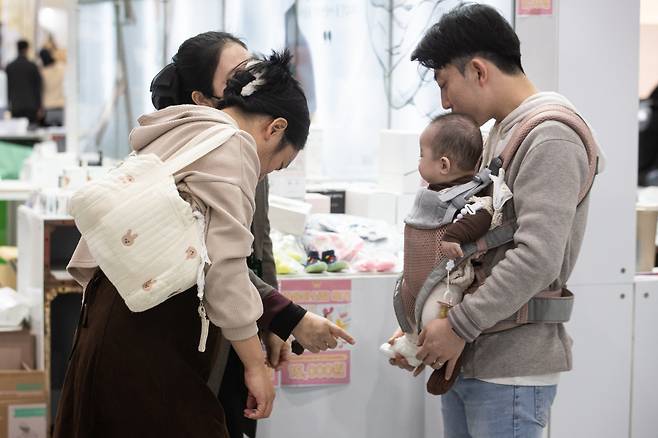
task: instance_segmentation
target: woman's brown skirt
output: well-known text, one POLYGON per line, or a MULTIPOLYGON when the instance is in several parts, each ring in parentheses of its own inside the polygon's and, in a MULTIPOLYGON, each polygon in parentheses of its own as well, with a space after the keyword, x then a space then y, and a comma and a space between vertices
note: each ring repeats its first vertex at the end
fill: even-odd
POLYGON ((197 352, 201 324, 197 313, 198 301, 194 287, 145 312, 134 313, 129 310, 111 282, 99 271, 87 288, 80 320, 55 422, 54 438, 207 437, 228 438, 222 407, 206 384, 213 354, 209 347, 215 345, 218 331, 212 324, 205 353, 197 352))

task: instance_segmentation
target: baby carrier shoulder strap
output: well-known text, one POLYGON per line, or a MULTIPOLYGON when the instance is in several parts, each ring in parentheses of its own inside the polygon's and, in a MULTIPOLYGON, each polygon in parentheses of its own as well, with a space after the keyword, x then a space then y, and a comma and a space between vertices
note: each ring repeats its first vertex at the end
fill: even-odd
POLYGON ((590 191, 596 174, 598 174, 599 151, 595 140, 589 127, 583 119, 575 112, 566 106, 557 104, 542 105, 525 117, 510 139, 508 143, 500 156, 494 160, 499 160, 499 164, 506 170, 521 145, 525 140, 531 131, 541 124, 548 121, 556 121, 562 123, 574 131, 581 139, 585 147, 588 159, 588 173, 587 178, 579 194, 578 201, 579 205, 590 191))

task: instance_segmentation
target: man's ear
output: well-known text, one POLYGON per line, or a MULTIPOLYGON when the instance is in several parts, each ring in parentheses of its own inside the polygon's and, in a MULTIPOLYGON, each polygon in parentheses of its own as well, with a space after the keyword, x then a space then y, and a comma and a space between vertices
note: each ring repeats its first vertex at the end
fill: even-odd
POLYGON ((469 64, 477 81, 479 85, 483 85, 488 80, 489 74, 489 69, 487 64, 482 58, 474 57, 469 64))
POLYGON ((441 173, 445 175, 449 173, 451 168, 451 164, 450 159, 444 156, 439 159, 439 169, 441 173))

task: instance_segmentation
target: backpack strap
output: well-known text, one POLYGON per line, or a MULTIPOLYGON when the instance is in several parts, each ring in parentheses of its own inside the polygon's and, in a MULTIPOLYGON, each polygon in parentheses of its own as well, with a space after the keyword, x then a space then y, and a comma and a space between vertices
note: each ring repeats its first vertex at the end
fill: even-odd
POLYGON ((228 141, 234 135, 239 131, 231 126, 222 127, 222 130, 213 135, 213 131, 217 131, 218 126, 213 126, 197 135, 187 143, 175 154, 171 157, 163 164, 163 168, 166 173, 172 175, 203 157, 228 141), (209 137, 192 147, 190 146, 199 141, 199 138, 209 137))
POLYGON ((514 133, 499 158, 502 160, 502 167, 506 170, 521 145, 525 140, 531 131, 541 124, 548 121, 556 121, 562 123, 570 128, 579 136, 585 147, 587 154, 589 168, 587 178, 579 194, 578 201, 578 206, 591 190, 595 176, 598 172, 599 150, 596 142, 589 127, 582 117, 566 106, 557 104, 541 106, 532 112, 521 121, 519 126, 514 133))

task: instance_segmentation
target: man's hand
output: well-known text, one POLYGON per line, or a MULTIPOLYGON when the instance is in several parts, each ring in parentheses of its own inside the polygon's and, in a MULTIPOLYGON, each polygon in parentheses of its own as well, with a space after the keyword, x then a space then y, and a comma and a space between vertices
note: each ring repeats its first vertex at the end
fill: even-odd
POLYGON ((440 247, 442 251, 448 258, 452 260, 456 260, 463 257, 463 252, 459 243, 442 241, 440 243, 440 247))
POLYGON ((445 376, 446 380, 450 379, 454 370, 457 360, 461 354, 465 346, 465 341, 458 336, 453 330, 448 319, 436 319, 429 322, 423 329, 419 336, 419 350, 416 357, 426 365, 430 366, 436 369, 440 368, 443 364, 447 364, 445 376))
POLYGON ((281 339, 274 333, 268 332, 263 336, 263 341, 265 345, 267 353, 267 365, 274 369, 279 370, 283 364, 289 361, 290 355, 290 348, 289 344, 281 339))
POLYGON ((337 347, 337 339, 340 338, 353 345, 355 342, 354 338, 348 333, 327 319, 308 311, 302 319, 293 330, 292 333, 297 341, 305 348, 313 353, 337 347))

